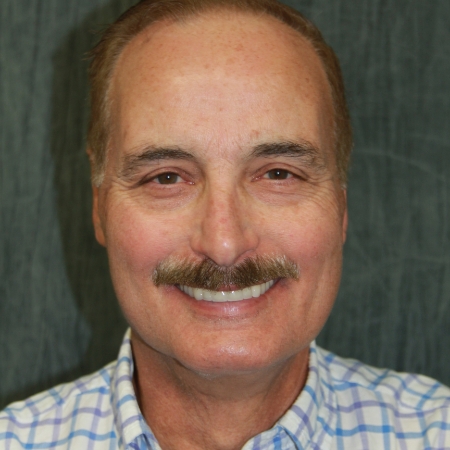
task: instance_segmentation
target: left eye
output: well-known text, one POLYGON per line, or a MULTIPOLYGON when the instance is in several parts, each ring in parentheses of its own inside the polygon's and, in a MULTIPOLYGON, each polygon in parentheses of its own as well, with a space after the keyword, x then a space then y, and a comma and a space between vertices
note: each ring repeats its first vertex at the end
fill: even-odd
POLYGON ((152 180, 158 184, 162 184, 166 185, 171 184, 175 184, 180 181, 180 177, 178 174, 169 172, 167 173, 163 173, 157 176, 152 180))
POLYGON ((273 180, 284 180, 289 178, 292 177, 292 173, 286 170, 280 169, 272 169, 265 174, 265 178, 266 177, 273 180))

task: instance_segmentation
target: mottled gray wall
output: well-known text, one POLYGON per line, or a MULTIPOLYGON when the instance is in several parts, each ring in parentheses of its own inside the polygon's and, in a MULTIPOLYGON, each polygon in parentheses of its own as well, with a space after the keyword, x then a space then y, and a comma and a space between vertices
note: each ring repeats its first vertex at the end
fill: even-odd
MULTIPOLYGON (((355 357, 372 364, 425 373, 450 384, 450 232, 449 228, 450 168, 450 6, 449 0, 292 0, 288 3, 304 12, 318 24, 340 57, 346 81, 356 140, 349 190, 350 222, 342 287, 333 315, 319 338, 321 344, 343 355, 355 357)), ((87 110, 86 63, 82 57, 95 40, 92 32, 110 21, 133 2, 117 0, 1 0, 0 13, 0 406, 46 387, 96 369, 114 358, 125 326, 117 306, 107 272, 107 262, 103 249, 95 243, 90 218, 90 193, 88 166, 84 153, 87 110)))

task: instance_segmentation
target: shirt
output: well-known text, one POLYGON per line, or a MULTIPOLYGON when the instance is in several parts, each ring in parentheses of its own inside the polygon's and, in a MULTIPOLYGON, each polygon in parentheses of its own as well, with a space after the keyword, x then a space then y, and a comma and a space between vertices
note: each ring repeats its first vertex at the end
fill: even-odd
MULTIPOLYGON (((355 360, 343 359, 316 346, 314 341, 310 347, 309 374, 304 388, 293 405, 274 427, 256 436, 246 443, 243 449, 250 450, 317 449, 400 449, 405 450, 450 449, 450 389, 427 377, 373 368, 355 360)), ((111 450, 115 449, 142 450, 146 449, 159 450, 160 446, 140 411, 132 384, 133 364, 129 330, 123 341, 117 361, 91 375, 36 395, 27 400, 13 404, 0 413, 0 448, 5 450, 36 449, 111 450)))

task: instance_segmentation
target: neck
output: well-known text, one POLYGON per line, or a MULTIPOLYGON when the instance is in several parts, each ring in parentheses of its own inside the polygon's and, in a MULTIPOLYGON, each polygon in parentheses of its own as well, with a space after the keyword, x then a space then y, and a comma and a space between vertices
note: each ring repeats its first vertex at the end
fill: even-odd
POLYGON ((309 347, 293 356, 268 368, 243 373, 208 376, 188 369, 175 360, 152 349, 133 334, 132 343, 135 362, 134 384, 140 408, 145 418, 163 449, 178 448, 188 449, 229 450, 240 449, 251 438, 273 426, 276 422, 289 408, 298 396, 305 383, 308 371, 309 347))

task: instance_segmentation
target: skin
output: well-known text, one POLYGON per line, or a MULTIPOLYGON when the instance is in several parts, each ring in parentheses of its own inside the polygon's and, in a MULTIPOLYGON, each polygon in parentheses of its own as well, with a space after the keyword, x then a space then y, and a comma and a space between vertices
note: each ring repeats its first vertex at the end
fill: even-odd
POLYGON ((135 388, 142 412, 163 448, 200 449, 239 449, 253 436, 271 427, 292 404, 306 382, 310 342, 317 336, 331 310, 338 289, 347 224, 346 197, 338 178, 334 153, 331 93, 321 63, 311 47, 299 34, 274 19, 230 12, 214 12, 180 23, 159 23, 142 32, 126 47, 118 61, 112 81, 112 132, 104 183, 94 190, 93 216, 97 240, 107 248, 113 282, 121 306, 132 329, 132 344, 135 360, 135 388), (285 256, 299 265, 300 279, 281 279, 263 297, 232 303, 197 302, 173 286, 155 286, 150 278, 157 263, 170 257, 188 258, 199 261, 207 257, 222 266, 231 266, 256 255, 285 256), (267 144, 274 149, 279 142, 290 142, 313 151, 290 155, 275 151, 269 156, 254 153, 258 145, 267 144), (160 184, 167 173, 172 184, 160 184))

